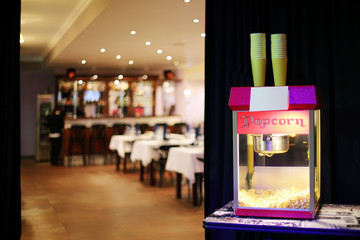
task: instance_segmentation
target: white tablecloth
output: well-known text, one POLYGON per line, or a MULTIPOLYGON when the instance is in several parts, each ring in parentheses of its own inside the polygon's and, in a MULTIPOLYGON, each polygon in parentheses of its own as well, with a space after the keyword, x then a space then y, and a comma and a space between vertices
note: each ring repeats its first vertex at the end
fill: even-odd
POLYGON ((188 145, 194 142, 194 139, 190 139, 184 138, 183 139, 179 139, 159 140, 139 140, 135 141, 132 148, 130 157, 131 161, 135 161, 139 160, 141 161, 143 166, 146 166, 151 163, 152 159, 156 160, 159 158, 159 154, 157 150, 156 149, 164 145, 188 145))
POLYGON ((202 157, 203 159, 204 153, 204 146, 179 147, 175 148, 170 148, 165 169, 171 171, 177 172, 182 174, 189 180, 191 184, 195 183, 195 173, 200 173, 204 171, 204 163, 198 160, 197 157, 202 157))
POLYGON ((127 153, 131 152, 133 143, 132 142, 136 140, 143 139, 151 139, 153 136, 153 134, 150 134, 146 133, 148 134, 136 135, 113 135, 110 140, 109 147, 109 149, 114 151, 116 150, 118 154, 121 158, 124 158, 125 157, 125 153, 127 153))

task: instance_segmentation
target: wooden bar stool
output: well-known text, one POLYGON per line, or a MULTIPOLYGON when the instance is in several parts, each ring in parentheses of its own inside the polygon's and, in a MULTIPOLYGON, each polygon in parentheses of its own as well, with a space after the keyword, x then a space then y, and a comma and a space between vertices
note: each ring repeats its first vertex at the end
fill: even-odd
POLYGON ((104 157, 104 164, 108 163, 107 162, 107 153, 106 134, 106 125, 102 124, 93 124, 91 127, 91 132, 89 142, 89 161, 94 158, 94 154, 97 153, 102 153, 104 157))
POLYGON ((86 136, 86 127, 83 125, 72 125, 70 129, 69 149, 68 156, 68 165, 70 168, 71 164, 72 157, 74 150, 77 146, 80 147, 82 156, 83 156, 83 165, 86 166, 85 146, 86 136))
POLYGON ((149 125, 145 123, 141 123, 143 124, 135 124, 136 131, 140 130, 140 133, 143 134, 147 131, 149 130, 149 125))
POLYGON ((187 131, 187 127, 188 127, 186 123, 182 122, 180 123, 175 123, 173 127, 173 133, 177 134, 181 134, 185 135, 187 131))
POLYGON ((123 123, 115 123, 114 125, 113 123, 112 130, 112 135, 124 135, 124 132, 125 134, 127 124, 123 123))

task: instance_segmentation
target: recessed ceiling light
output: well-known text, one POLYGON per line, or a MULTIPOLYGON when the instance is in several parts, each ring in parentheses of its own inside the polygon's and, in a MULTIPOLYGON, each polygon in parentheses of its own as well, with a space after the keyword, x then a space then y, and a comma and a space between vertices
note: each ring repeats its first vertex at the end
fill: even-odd
POLYGON ((191 90, 190 89, 186 89, 185 88, 184 93, 186 96, 190 96, 191 94, 191 90))
POLYGON ((150 41, 146 41, 145 44, 146 45, 148 46, 152 44, 151 43, 150 41))
POLYGON ((135 35, 136 33, 135 29, 134 31, 133 29, 130 33, 132 34, 130 35, 135 35))
POLYGON ((24 39, 22 34, 20 32, 20 43, 24 43, 24 39))
POLYGON ((131 65, 135 62, 133 60, 129 60, 129 64, 131 65))
POLYGON ((83 84, 83 80, 79 80, 78 83, 78 84, 82 85, 80 84, 83 84))
POLYGON ((199 23, 199 18, 198 20, 197 18, 192 21, 195 23, 199 23))
POLYGON ((123 79, 123 75, 121 73, 119 76, 118 74, 118 79, 121 79, 119 80, 123 79))
POLYGON ((114 83, 116 85, 117 85, 121 82, 119 80, 115 80, 114 83))
POLYGON ((98 78, 98 75, 94 74, 96 75, 92 75, 94 76, 91 78, 96 79, 98 78))
POLYGON ((167 56, 166 59, 170 61, 171 59, 172 61, 172 56, 167 56))
POLYGON ((117 55, 116 58, 116 59, 120 59, 121 57, 121 55, 117 55))
POLYGON ((190 3, 190 0, 184 0, 185 3, 190 3))
POLYGON ((148 75, 144 74, 142 77, 143 81, 144 80, 148 79, 148 75))
POLYGON ((103 53, 107 50, 105 48, 101 48, 100 51, 101 52, 103 53))
POLYGON ((168 81, 164 81, 163 84, 164 88, 166 88, 170 86, 169 82, 168 81))
POLYGON ((201 33, 201 37, 205 37, 207 35, 205 33, 201 33))
POLYGON ((162 49, 158 49, 157 52, 159 54, 161 54, 163 52, 162 49))
POLYGON ((82 64, 86 64, 86 60, 82 60, 81 62, 82 64))

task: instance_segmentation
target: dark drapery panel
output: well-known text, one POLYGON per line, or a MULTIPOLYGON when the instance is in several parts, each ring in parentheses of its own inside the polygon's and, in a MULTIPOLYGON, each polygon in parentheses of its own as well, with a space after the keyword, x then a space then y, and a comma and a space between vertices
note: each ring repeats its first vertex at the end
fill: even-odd
POLYGON ((1 114, 1 129, 0 134, 1 138, 0 151, 0 166, 1 172, 0 176, 1 192, 1 211, 0 216, 1 222, 0 239, 20 239, 21 229, 20 182, 20 112, 19 73, 19 47, 20 25, 20 0, 6 1, 2 3, 3 13, 0 18, 1 33, 0 44, 1 52, 0 56, 1 82, 0 106, 1 114))
MULTIPOLYGON (((360 2, 347 0, 305 0, 299 1, 277 0, 206 0, 205 77, 205 216, 224 204, 233 199, 232 169, 232 130, 231 111, 227 105, 231 87, 252 86, 252 76, 250 58, 250 33, 263 32, 267 34, 267 64, 266 85, 273 86, 273 81, 270 48, 270 33, 287 33, 288 53, 287 85, 304 85, 315 84, 321 89, 323 105, 322 110, 322 144, 321 189, 322 203, 360 204, 360 158, 358 153, 360 148, 359 128, 357 122, 357 115, 360 109, 360 78, 359 74, 360 62, 360 43, 356 32, 360 25, 360 18, 358 12, 360 2)), ((231 239, 236 237, 236 232, 213 233, 212 239, 231 239)), ((207 231, 207 240, 212 238, 207 231)), ((250 238, 258 238, 252 234, 250 238)))

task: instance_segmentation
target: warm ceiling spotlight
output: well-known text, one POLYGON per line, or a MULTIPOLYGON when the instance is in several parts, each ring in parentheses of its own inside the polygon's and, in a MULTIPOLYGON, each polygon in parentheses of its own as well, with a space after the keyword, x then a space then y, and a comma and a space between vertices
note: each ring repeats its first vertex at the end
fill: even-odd
POLYGON ((116 58, 116 59, 120 59, 121 57, 121 55, 117 55, 116 58))
POLYGON ((146 41, 145 44, 146 45, 148 46, 152 44, 151 43, 150 41, 146 41))
POLYGON ((192 21, 195 23, 199 23, 199 18, 198 20, 197 18, 192 21))
POLYGON ((205 37, 207 35, 205 33, 201 33, 201 37, 205 37))
POLYGON ((82 64, 86 64, 86 60, 82 60, 81 62, 82 64))
POLYGON ((101 52, 103 53, 107 50, 105 48, 101 48, 100 51, 101 52))
POLYGON ((171 59, 172 61, 172 57, 171 56, 167 56, 166 59, 170 61, 171 59))
POLYGON ((158 49, 157 52, 159 54, 161 54, 163 52, 162 49, 158 49))
POLYGON ((119 76, 118 74, 118 79, 121 79, 119 80, 123 79, 123 75, 121 73, 119 76))
POLYGON ((135 29, 134 31, 133 29, 130 33, 131 35, 135 35, 136 33, 135 29))
POLYGON ((144 80, 148 79, 148 75, 144 74, 142 77, 143 81, 144 80))
POLYGON ((24 39, 22 34, 20 32, 20 43, 24 43, 24 39))
POLYGON ((185 95, 187 96, 191 95, 191 90, 189 89, 185 89, 184 92, 185 95))
POLYGON ((80 85, 84 83, 83 80, 79 80, 78 83, 79 85, 80 83, 80 85))
POLYGON ((131 65, 135 62, 133 60, 129 60, 129 64, 131 65))
POLYGON ((114 83, 116 85, 117 85, 121 82, 119 80, 115 80, 114 83))
POLYGON ((92 75, 94 76, 92 77, 94 80, 98 78, 98 75, 94 74, 96 75, 92 75))
POLYGON ((190 0, 184 0, 185 3, 190 3, 190 0))
POLYGON ((163 87, 166 88, 170 86, 170 83, 168 81, 164 81, 163 83, 163 87))

